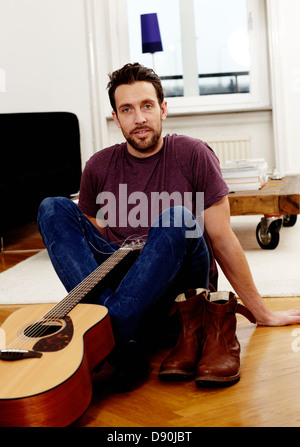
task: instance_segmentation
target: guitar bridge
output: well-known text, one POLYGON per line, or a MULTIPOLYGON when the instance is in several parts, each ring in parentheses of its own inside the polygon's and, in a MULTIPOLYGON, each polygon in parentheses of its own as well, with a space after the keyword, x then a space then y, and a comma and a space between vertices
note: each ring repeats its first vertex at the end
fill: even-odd
POLYGON ((1 349, 0 352, 0 360, 11 361, 17 360, 21 360, 27 358, 40 358, 42 355, 42 353, 30 350, 16 349, 1 349))

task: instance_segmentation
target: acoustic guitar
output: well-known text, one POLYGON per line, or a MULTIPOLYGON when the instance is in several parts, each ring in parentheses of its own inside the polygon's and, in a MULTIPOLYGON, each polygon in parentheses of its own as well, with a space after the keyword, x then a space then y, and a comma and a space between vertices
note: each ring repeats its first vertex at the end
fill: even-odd
POLYGON ((57 304, 41 304, 25 306, 10 315, 1 326, 1 331, 5 336, 5 346, 1 346, 0 353, 0 426, 5 427, 50 427, 67 426, 79 418, 88 407, 92 398, 92 379, 91 374, 94 368, 105 359, 114 347, 114 339, 107 307, 93 304, 79 303, 116 265, 130 253, 140 249, 140 244, 135 243, 120 248, 57 304))

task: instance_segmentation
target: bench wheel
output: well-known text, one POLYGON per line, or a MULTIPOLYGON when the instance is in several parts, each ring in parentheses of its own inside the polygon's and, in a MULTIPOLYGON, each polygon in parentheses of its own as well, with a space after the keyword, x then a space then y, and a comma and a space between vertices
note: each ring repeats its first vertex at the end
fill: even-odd
POLYGON ((284 215, 283 218, 283 226, 286 227, 291 227, 295 225, 297 221, 297 215, 284 215))
POLYGON ((261 248, 270 250, 274 249, 278 246, 280 238, 280 230, 282 223, 282 219, 278 219, 271 221, 267 218, 265 222, 263 218, 262 220, 258 225, 256 231, 256 235, 257 241, 261 248))

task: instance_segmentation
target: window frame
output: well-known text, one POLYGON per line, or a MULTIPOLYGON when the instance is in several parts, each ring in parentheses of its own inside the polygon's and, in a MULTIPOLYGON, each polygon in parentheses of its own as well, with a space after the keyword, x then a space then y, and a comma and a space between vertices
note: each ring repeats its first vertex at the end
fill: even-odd
MULTIPOLYGON (((250 71, 250 80, 251 84, 250 93, 240 93, 197 96, 167 97, 169 115, 180 115, 210 113, 217 113, 256 110, 271 110, 271 103, 269 83, 269 74, 267 28, 266 9, 265 0, 246 0, 248 13, 249 27, 250 53, 251 62, 250 71)), ((110 50, 110 71, 118 68, 130 61, 127 14, 127 0, 104 0, 106 4, 106 9, 108 16, 108 39, 110 50)), ((179 0, 182 8, 193 7, 193 0, 179 0)), ((182 34, 191 28, 188 21, 185 26, 184 18, 181 18, 182 34)), ((188 69, 189 65, 188 60, 183 67, 183 75, 188 69)), ((184 53, 184 38, 182 38, 182 50, 184 53)), ((106 112, 107 116, 111 116, 111 109, 106 112)), ((186 39, 190 41, 191 36, 187 35, 186 39)))

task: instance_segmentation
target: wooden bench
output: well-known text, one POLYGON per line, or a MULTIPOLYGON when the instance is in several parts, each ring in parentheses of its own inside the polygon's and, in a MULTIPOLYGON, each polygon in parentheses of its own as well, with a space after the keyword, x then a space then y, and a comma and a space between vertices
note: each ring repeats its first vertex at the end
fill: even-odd
POLYGON ((270 179, 260 190, 236 192, 229 194, 230 211, 232 216, 247 215, 264 215, 257 227, 256 232, 257 240, 262 249, 272 249, 276 248, 279 242, 279 234, 281 226, 293 226, 296 222, 297 216, 300 212, 300 176, 288 176, 278 180, 274 180, 270 179))

